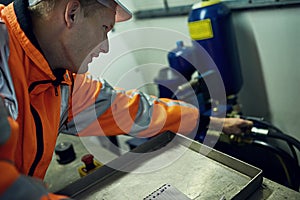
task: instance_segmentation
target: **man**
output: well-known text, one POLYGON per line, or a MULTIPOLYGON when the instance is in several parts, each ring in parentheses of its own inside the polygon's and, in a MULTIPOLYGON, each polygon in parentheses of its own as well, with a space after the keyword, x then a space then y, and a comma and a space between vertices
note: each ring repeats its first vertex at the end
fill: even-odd
MULTIPOLYGON (((149 137, 168 130, 184 134, 188 134, 197 129, 199 116, 198 109, 183 102, 157 98, 137 91, 122 91, 116 90, 103 80, 94 80, 86 74, 88 63, 100 53, 106 53, 109 49, 107 38, 107 34, 113 27, 116 22, 124 21, 131 18, 130 12, 116 0, 16 0, 7 6, 0 5, 0 33, 1 56, 0 65, 0 95, 9 114, 2 113, 1 118, 9 118, 10 123, 4 120, 3 126, 10 128, 9 124, 15 124, 19 128, 12 128, 14 134, 8 134, 10 139, 4 139, 0 145, 11 153, 8 157, 1 157, 1 169, 9 167, 12 174, 5 174, 5 181, 0 180, 0 196, 15 195, 17 200, 20 185, 16 184, 20 177, 25 177, 28 181, 28 176, 43 179, 52 157, 58 133, 66 133, 80 136, 99 135, 105 135, 109 136, 125 134, 142 137, 149 137), (8 145, 9 140, 15 145, 8 145)), ((44 191, 36 195, 36 199, 40 198, 57 199, 62 198, 44 191)), ((239 121, 238 126, 249 126, 249 122, 239 121)), ((210 120, 200 120, 204 128, 210 120)), ((31 180, 26 182, 32 187, 39 184, 31 184, 31 180)), ((223 123, 219 118, 216 123, 223 123)))

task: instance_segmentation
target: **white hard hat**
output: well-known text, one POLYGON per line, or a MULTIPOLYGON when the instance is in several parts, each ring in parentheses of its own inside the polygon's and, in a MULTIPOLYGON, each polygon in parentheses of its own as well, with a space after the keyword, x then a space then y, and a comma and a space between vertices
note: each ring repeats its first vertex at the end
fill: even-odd
POLYGON ((109 6, 112 1, 113 3, 113 1, 117 3, 116 12, 116 22, 126 21, 127 20, 131 18, 132 16, 131 12, 121 3, 120 2, 119 0, 96 0, 100 3, 108 7, 111 7, 109 6))
MULTIPOLYGON (((110 7, 111 3, 115 2, 116 3, 117 3, 116 11, 116 15, 115 19, 117 23, 118 22, 129 20, 132 16, 132 13, 122 4, 121 4, 119 0, 97 0, 97 1, 105 6, 110 7)), ((42 1, 43 0, 28 0, 30 6, 36 5, 38 3, 42 1)))

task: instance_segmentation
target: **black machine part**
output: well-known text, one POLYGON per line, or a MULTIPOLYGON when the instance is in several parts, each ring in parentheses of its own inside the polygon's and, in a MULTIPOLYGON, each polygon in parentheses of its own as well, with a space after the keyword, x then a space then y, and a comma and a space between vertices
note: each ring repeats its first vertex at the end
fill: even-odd
POLYGON ((59 164, 67 164, 75 160, 76 156, 72 143, 68 142, 60 142, 60 143, 56 145, 55 150, 56 157, 59 164))

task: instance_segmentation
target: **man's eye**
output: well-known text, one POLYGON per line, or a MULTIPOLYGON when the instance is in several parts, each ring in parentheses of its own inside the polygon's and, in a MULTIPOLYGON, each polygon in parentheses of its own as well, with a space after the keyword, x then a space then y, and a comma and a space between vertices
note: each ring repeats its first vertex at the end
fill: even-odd
POLYGON ((104 30, 107 31, 109 30, 109 27, 105 25, 103 25, 104 30))

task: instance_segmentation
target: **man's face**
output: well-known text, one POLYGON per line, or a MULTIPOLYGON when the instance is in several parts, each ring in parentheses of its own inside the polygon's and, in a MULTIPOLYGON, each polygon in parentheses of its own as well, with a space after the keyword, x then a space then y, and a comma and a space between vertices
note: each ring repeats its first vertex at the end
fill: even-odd
POLYGON ((85 73, 88 69, 88 64, 92 61, 93 57, 97 57, 101 53, 107 53, 109 49, 107 34, 113 27, 115 23, 115 8, 110 8, 101 6, 97 4, 92 12, 95 12, 87 16, 83 16, 83 13, 81 16, 73 30, 72 29, 71 39, 68 46, 67 51, 68 56, 71 62, 71 66, 69 70, 76 73, 85 73))

